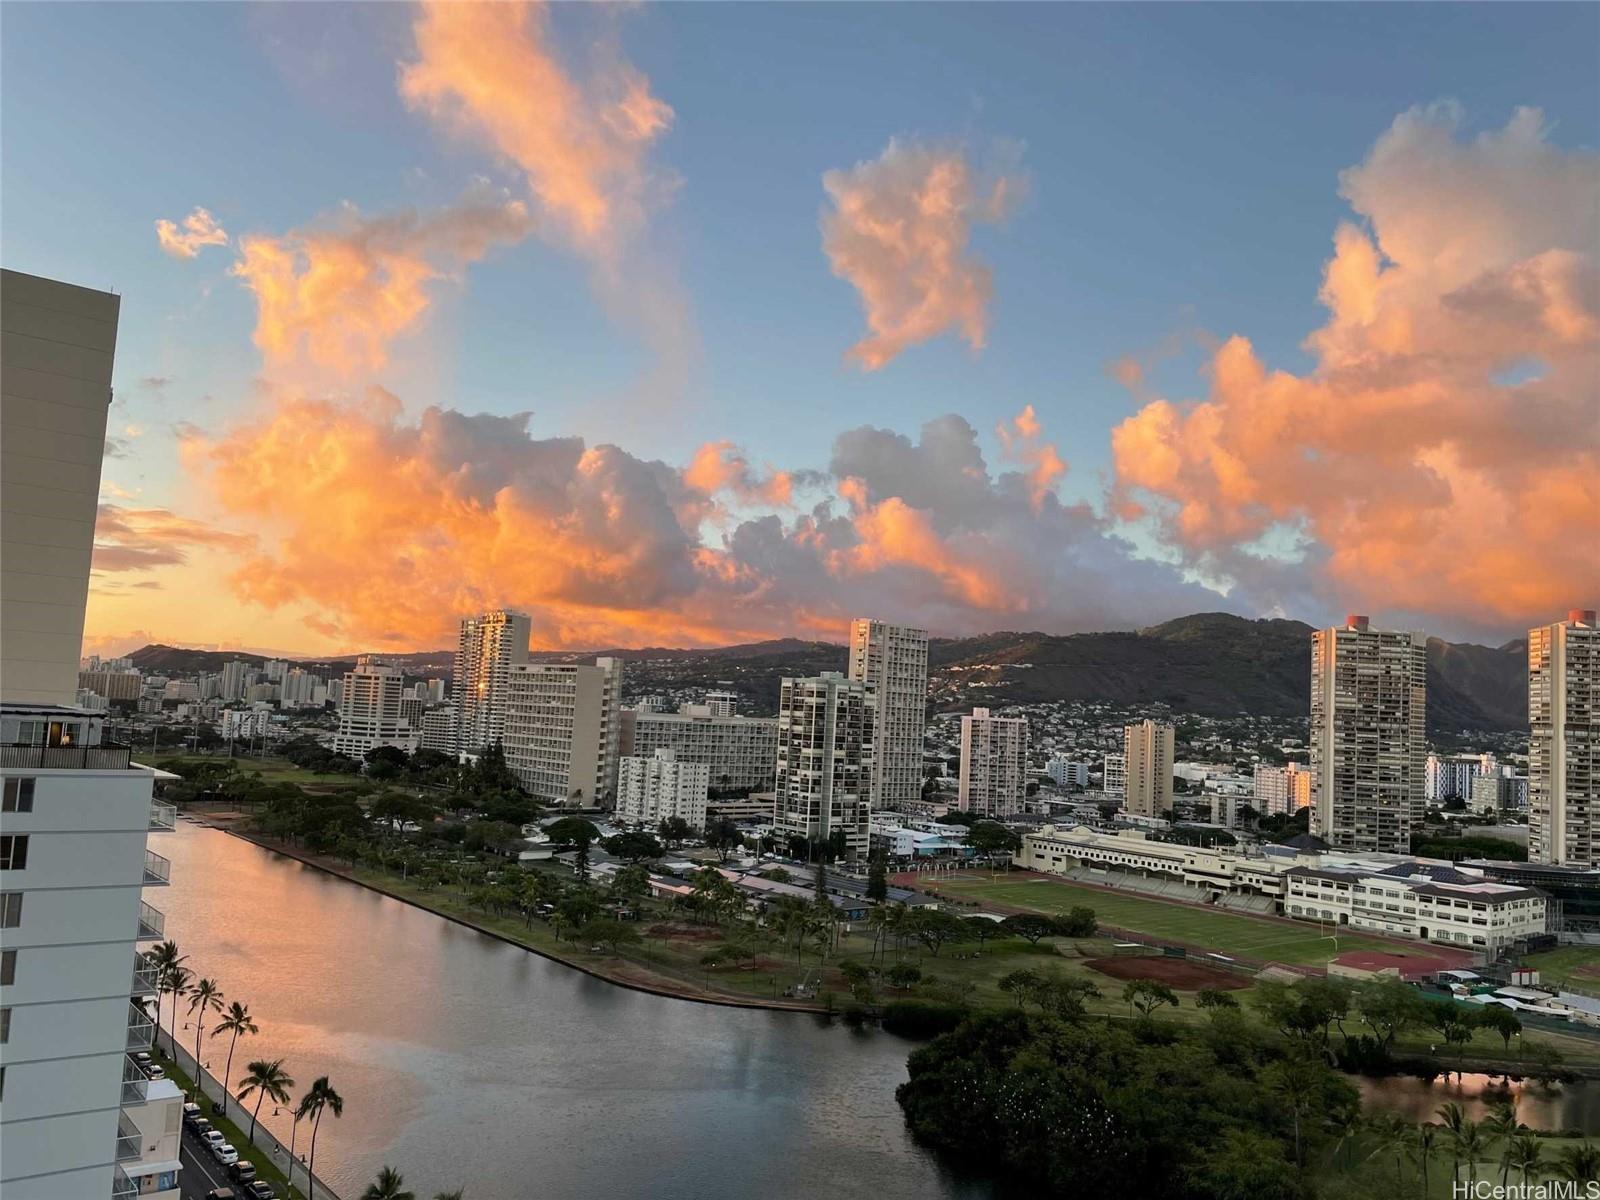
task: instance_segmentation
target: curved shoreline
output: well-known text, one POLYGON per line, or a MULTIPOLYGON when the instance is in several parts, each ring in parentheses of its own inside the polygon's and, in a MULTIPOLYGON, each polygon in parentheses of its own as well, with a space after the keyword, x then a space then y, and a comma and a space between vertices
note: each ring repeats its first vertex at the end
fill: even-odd
POLYGON ((208 819, 208 814, 190 811, 183 814, 204 827, 238 838, 265 850, 433 915, 607 983, 633 991, 707 1005, 815 1015, 831 1015, 828 1009, 812 1005, 693 992, 669 980, 658 984, 612 974, 592 965, 578 962, 541 947, 533 945, 499 931, 487 928, 467 918, 444 911, 359 877, 304 852, 277 844, 232 826, 234 822, 218 822, 208 819))

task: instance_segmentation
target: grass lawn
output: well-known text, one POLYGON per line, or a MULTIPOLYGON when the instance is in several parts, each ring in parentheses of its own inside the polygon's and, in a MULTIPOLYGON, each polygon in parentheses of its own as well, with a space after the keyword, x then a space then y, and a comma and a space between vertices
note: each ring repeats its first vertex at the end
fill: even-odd
POLYGON ((1555 985, 1571 984, 1593 991, 1600 991, 1600 947, 1582 946, 1568 946, 1527 956, 1522 965, 1540 971, 1542 982, 1555 985))
POLYGON ((934 889, 952 896, 1052 914, 1078 906, 1090 906, 1105 923, 1128 930, 1257 960, 1321 966, 1338 954, 1361 949, 1394 951, 1394 944, 1346 932, 1338 933, 1337 945, 1316 925, 1301 927, 1220 910, 1208 910, 1128 893, 1088 887, 1050 878, 990 878, 983 875, 958 874, 939 877, 934 889))
MULTIPOLYGON (((259 773, 265 783, 290 782, 300 784, 353 784, 361 782, 363 777, 357 774, 312 772, 296 766, 285 759, 276 757, 240 757, 232 759, 239 774, 243 776, 259 773)), ((228 762, 226 755, 197 755, 189 751, 165 750, 154 752, 134 750, 133 760, 149 766, 164 767, 173 761, 182 760, 211 763, 228 762)))

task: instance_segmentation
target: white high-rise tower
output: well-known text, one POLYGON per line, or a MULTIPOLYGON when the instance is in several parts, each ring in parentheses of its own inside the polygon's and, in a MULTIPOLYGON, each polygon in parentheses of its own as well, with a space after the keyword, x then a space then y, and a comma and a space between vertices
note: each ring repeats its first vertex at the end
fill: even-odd
POLYGON ((871 807, 895 809, 920 798, 922 786, 922 764, 928 684, 928 631, 860 617, 852 622, 850 636, 849 679, 864 684, 875 697, 876 711, 875 753, 869 788, 871 807))
POLYGON ((1534 862, 1586 866, 1600 865, 1600 712, 1600 631, 1594 610, 1572 610, 1565 621, 1529 630, 1529 857, 1534 862))
POLYGON ((462 620, 454 665, 453 692, 459 730, 455 749, 460 753, 474 754, 504 740, 506 713, 506 682, 511 666, 527 662, 532 623, 528 616, 508 611, 495 611, 462 620))

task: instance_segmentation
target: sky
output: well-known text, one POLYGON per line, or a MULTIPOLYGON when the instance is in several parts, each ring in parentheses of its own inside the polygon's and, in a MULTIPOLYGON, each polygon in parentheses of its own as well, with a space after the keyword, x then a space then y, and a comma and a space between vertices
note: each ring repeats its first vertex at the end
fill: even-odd
POLYGON ((1208 609, 1321 622, 1358 610, 1382 623, 1495 644, 1600 597, 1600 9, 1589 5, 1007 5, 7 4, 0 11, 0 235, 7 267, 120 292, 122 309, 85 652, 119 652, 151 641, 310 654, 446 646, 461 615, 505 605, 531 613, 537 647, 722 644, 779 635, 839 639, 854 614, 924 625, 936 634, 1129 628, 1208 609))

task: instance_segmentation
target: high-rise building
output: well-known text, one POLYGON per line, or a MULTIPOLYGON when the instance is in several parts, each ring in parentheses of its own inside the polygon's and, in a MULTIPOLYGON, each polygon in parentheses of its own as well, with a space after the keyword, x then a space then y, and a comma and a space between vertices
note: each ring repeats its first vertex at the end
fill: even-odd
POLYGON ((1046 764, 1046 774, 1060 788, 1074 787, 1087 788, 1089 781, 1090 766, 1086 763, 1075 761, 1063 755, 1053 755, 1046 764))
POLYGON ((838 843, 849 858, 859 858, 867 853, 870 803, 869 787, 874 753, 876 695, 863 683, 832 672, 812 678, 786 678, 781 681, 775 778, 775 829, 783 837, 804 837, 815 843, 838 843))
POLYGON ((136 670, 128 670, 103 668, 94 670, 79 671, 77 687, 91 691, 109 702, 131 703, 137 701, 142 691, 142 675, 136 670))
POLYGON ((1029 725, 1027 719, 992 716, 988 708, 974 708, 972 714, 961 719, 960 766, 958 805, 961 811, 992 818, 1009 818, 1021 812, 1026 801, 1030 742, 1029 725))
POLYGON ((425 710, 422 717, 419 740, 419 748, 450 754, 455 753, 458 717, 452 705, 425 710))
POLYGON ((361 656, 355 669, 345 674, 340 713, 340 727, 333 743, 334 752, 361 760, 367 751, 382 746, 393 746, 408 751, 415 748, 415 734, 402 715, 403 674, 399 668, 379 663, 369 656, 361 656))
POLYGON ((149 1081, 128 1054, 151 1044, 156 982, 138 948, 163 936, 164 916, 142 899, 143 889, 166 883, 169 863, 146 846, 148 832, 173 828, 173 809, 153 802, 154 772, 131 761, 129 748, 105 742, 102 716, 74 707, 119 303, 118 297, 9 271, 0 272, 0 474, 0 564, 4 594, 0 636, 0 973, 0 1194, 11 1200, 54 1200, 133 1195, 176 1198, 177 1162, 155 1163, 133 1117, 155 1106, 177 1107, 182 1101, 173 1083, 149 1081))
POLYGON ((1472 794, 1474 783, 1481 774, 1498 774, 1498 765, 1491 754, 1454 756, 1430 754, 1426 758, 1424 794, 1426 802, 1441 804, 1453 799, 1466 801, 1472 794))
POLYGON ((263 669, 265 677, 269 682, 280 682, 289 670, 289 663, 284 660, 266 660, 263 669))
POLYGON ((710 786, 720 794, 768 790, 773 788, 778 735, 776 718, 751 717, 729 713, 720 714, 709 704, 685 704, 675 713, 625 708, 621 714, 621 754, 648 758, 660 749, 672 750, 678 762, 703 763, 710 769, 710 786))
POLYGON ((598 658, 593 665, 524 663, 511 665, 504 682, 505 706, 503 743, 507 765, 531 795, 548 803, 592 806, 609 802, 615 794, 620 742, 622 663, 618 658, 598 658))
POLYGON ((1600 633, 1595 610, 1570 611, 1567 620, 1529 631, 1529 708, 1531 729, 1528 782, 1530 859, 1536 862, 1589 867, 1600 865, 1600 633))
POLYGON ((1124 753, 1104 754, 1102 764, 1102 791, 1108 796, 1125 796, 1127 780, 1127 761, 1124 753))
POLYGON ((1254 808, 1264 815, 1292 815, 1311 805, 1311 772, 1303 763, 1289 763, 1283 766, 1263 764, 1256 768, 1253 783, 1254 808))
POLYGON ((1124 727, 1125 811, 1133 814, 1158 817, 1172 809, 1173 797, 1175 731, 1172 725, 1146 720, 1124 727))
POLYGON ((301 708, 313 706, 315 694, 323 682, 319 677, 300 668, 289 669, 282 677, 279 700, 281 708, 301 708))
POLYGON ((231 660, 223 665, 221 676, 221 698, 226 701, 240 700, 244 698, 248 685, 249 663, 239 660, 231 660))
POLYGON ((462 620, 454 665, 453 689, 459 728, 456 751, 472 755, 505 739, 507 678, 512 667, 527 662, 532 620, 526 615, 506 611, 495 611, 462 620))
POLYGON ((710 769, 705 763, 679 762, 671 749, 659 749, 648 757, 632 756, 620 758, 615 816, 620 820, 642 824, 652 829, 668 818, 682 818, 693 830, 705 829, 710 769))
POLYGON ((1375 631, 1365 616, 1351 615, 1343 625, 1317 631, 1312 636, 1310 768, 1312 772, 1315 831, 1338 850, 1407 853, 1412 825, 1423 817, 1425 802, 1426 641, 1422 633, 1375 631))
POLYGON ((863 618, 852 621, 850 634, 849 679, 864 684, 875 697, 876 722, 870 795, 872 807, 893 809, 920 799, 923 779, 922 767, 928 688, 928 633, 924 630, 863 618))

